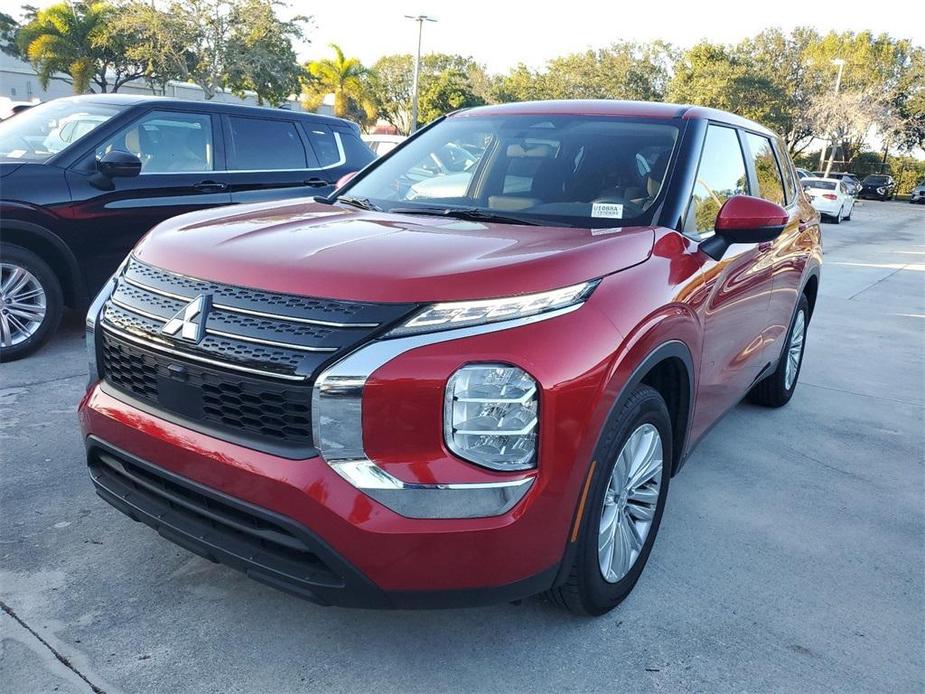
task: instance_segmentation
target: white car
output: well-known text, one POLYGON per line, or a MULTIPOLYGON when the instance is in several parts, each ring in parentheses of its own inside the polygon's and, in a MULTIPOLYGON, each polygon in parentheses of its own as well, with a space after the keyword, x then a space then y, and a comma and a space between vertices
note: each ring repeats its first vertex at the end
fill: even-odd
POLYGON ((45 149, 52 153, 58 153, 75 141, 87 134, 99 125, 108 120, 110 116, 97 115, 88 113, 77 113, 60 120, 55 127, 46 137, 43 143, 45 149))
POLYGON ((389 152, 403 142, 408 137, 401 135, 375 134, 362 134, 361 138, 379 158, 389 152))
POLYGON ((823 215, 831 218, 833 222, 837 224, 843 220, 850 220, 855 200, 854 196, 850 195, 847 181, 831 178, 802 178, 801 183, 814 208, 823 215))

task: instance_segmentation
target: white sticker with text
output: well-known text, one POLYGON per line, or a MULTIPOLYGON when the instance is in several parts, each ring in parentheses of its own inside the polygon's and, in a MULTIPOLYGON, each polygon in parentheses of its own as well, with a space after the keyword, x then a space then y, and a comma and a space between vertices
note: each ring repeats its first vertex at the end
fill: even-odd
POLYGON ((605 218, 622 219, 623 215, 623 204, 613 203, 592 203, 591 218, 605 218))

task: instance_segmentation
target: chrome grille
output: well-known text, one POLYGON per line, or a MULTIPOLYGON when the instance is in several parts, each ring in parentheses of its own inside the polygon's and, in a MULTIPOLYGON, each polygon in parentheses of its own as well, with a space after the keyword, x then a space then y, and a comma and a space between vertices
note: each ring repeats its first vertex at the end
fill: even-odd
POLYGON ((243 367, 263 372, 269 377, 281 376, 309 378, 324 364, 343 351, 359 344, 383 327, 400 319, 416 308, 414 304, 379 304, 310 298, 272 293, 199 280, 148 266, 131 258, 103 312, 103 326, 148 341, 153 348, 159 346, 193 357, 215 361, 227 368, 243 367), (205 326, 205 337, 196 345, 162 334, 164 324, 199 294, 210 294, 212 303, 205 326))
POLYGON ((331 362, 419 308, 413 304, 373 304, 282 295, 199 280, 154 268, 131 258, 101 314, 101 350, 103 377, 107 384, 160 413, 181 419, 185 424, 221 434, 229 440, 241 440, 258 449, 278 452, 281 448, 292 457, 304 455, 311 446, 311 386, 314 375, 331 362), (201 339, 197 344, 163 333, 165 324, 200 294, 210 294, 211 302, 201 339))

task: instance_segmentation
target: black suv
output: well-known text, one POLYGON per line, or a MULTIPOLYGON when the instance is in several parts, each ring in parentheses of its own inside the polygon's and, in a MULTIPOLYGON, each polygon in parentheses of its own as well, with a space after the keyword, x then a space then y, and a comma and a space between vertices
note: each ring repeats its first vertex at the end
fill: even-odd
POLYGON ((893 200, 895 192, 895 181, 892 176, 885 174, 872 174, 865 177, 862 182, 862 188, 859 197, 866 199, 893 200))
POLYGON ((340 119, 285 110, 123 95, 91 95, 49 101, 0 124, 0 362, 29 355, 55 332, 64 305, 81 310, 142 235, 155 224, 173 215, 222 205, 328 194, 340 177, 363 168, 375 156, 360 139, 357 125, 340 119))

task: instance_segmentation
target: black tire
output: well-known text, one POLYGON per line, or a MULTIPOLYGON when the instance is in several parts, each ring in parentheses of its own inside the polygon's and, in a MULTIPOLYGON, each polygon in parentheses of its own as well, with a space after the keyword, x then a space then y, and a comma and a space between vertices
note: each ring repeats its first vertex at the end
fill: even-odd
POLYGON ((671 420, 664 400, 656 390, 648 386, 641 385, 636 387, 623 406, 611 414, 595 450, 595 467, 580 521, 580 528, 574 560, 565 583, 548 591, 546 595, 551 602, 576 614, 588 616, 601 615, 613 609, 629 595, 643 571, 659 528, 667 496, 672 464, 671 420), (663 459, 659 493, 651 525, 638 556, 626 575, 614 584, 604 581, 598 559, 598 534, 605 493, 617 458, 631 434, 645 423, 651 424, 657 429, 661 442, 663 459))
POLYGON ((810 320, 809 305, 805 294, 802 294, 799 301, 782 348, 782 352, 775 371, 753 386, 746 399, 752 403, 768 407, 780 407, 789 402, 797 386, 805 352, 806 337, 810 320), (787 352, 799 313, 803 311, 804 323, 803 341, 800 350, 800 355, 794 380, 788 389, 786 381, 787 352))
POLYGON ((853 212, 853 204, 848 214, 844 219, 844 221, 851 221, 851 216, 853 212))
MULTIPOLYGON (((13 265, 26 270, 37 279, 45 293, 45 314, 38 328, 26 339, 14 345, 8 346, 0 345, 0 362, 8 362, 25 357, 39 349, 56 331, 61 319, 63 308, 63 297, 61 285, 55 274, 44 260, 30 250, 10 244, 2 243, 0 247, 0 260, 5 265, 13 265)), ((4 310, 0 305, 0 310, 4 310)))
POLYGON ((842 217, 841 216, 843 208, 841 208, 835 215, 832 221, 833 221, 834 224, 840 224, 841 222, 842 217))

